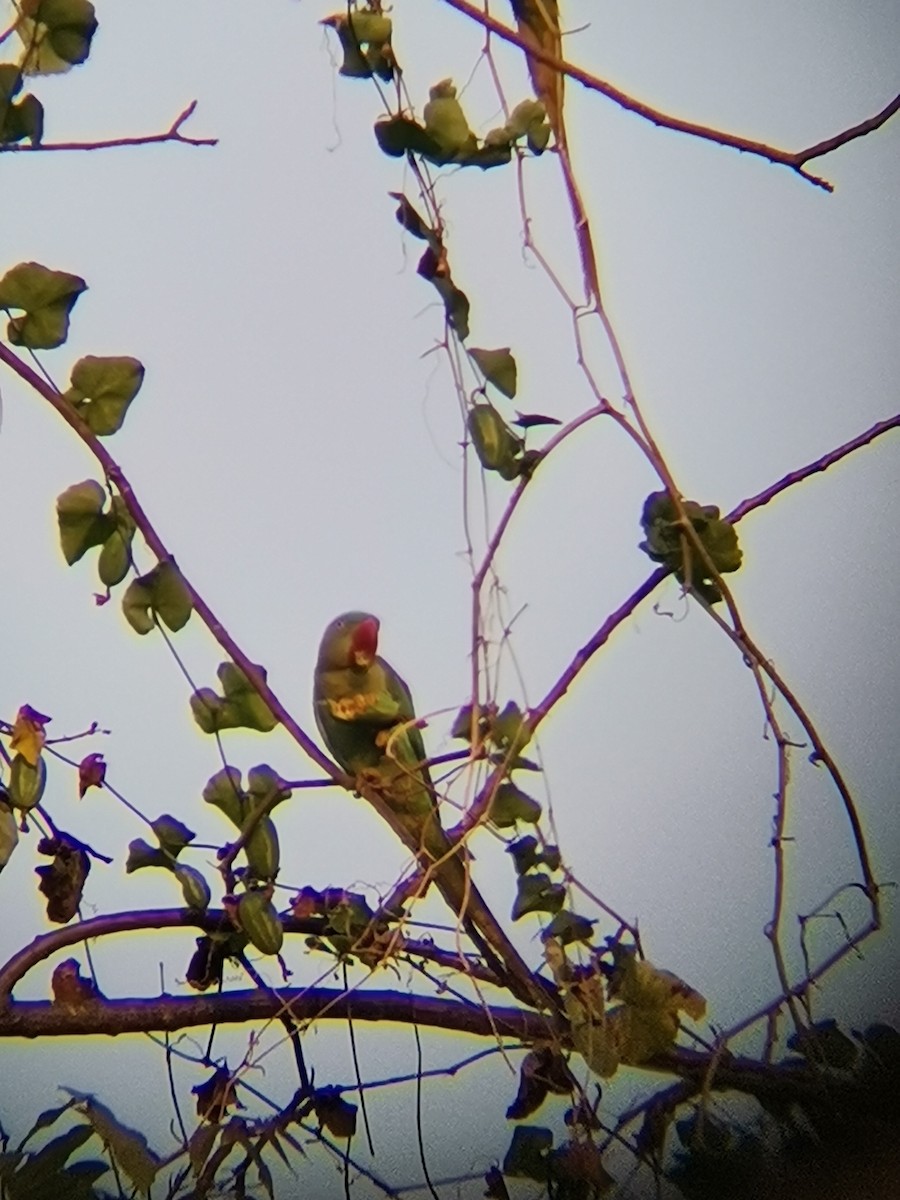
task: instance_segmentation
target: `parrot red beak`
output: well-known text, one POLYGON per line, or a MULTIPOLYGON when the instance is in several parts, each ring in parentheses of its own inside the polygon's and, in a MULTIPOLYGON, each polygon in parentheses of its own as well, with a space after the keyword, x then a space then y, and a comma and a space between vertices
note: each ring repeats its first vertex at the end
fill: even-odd
POLYGON ((355 665, 359 667, 368 667, 375 657, 377 652, 379 625, 377 618, 369 617, 358 624, 353 631, 351 641, 351 657, 355 665))

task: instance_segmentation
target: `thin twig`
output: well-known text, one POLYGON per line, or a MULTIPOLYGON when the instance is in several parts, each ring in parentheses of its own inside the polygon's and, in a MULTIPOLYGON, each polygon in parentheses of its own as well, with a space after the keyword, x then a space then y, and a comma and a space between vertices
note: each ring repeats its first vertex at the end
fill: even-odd
POLYGON ((198 103, 195 99, 177 116, 167 131, 155 134, 130 136, 91 142, 42 142, 27 144, 0 144, 0 152, 13 153, 34 153, 60 151, 88 151, 146 145, 158 143, 175 142, 193 146, 216 146, 219 138, 195 138, 181 133, 181 128, 194 112, 198 103))

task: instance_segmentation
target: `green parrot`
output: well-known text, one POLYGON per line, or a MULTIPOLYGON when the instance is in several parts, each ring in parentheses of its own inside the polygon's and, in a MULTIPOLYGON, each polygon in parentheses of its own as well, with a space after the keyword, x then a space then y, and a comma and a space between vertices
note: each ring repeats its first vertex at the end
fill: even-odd
POLYGON ((368 775, 397 820, 396 831, 424 866, 440 862, 434 873, 435 882, 490 966, 515 994, 530 1004, 547 1005, 547 994, 533 982, 530 970, 512 946, 484 900, 469 878, 461 850, 454 851, 440 823, 436 793, 426 763, 427 757, 408 685, 377 652, 380 621, 366 612, 348 612, 332 620, 321 640, 314 681, 314 709, 317 726, 330 752, 345 771, 364 780, 368 775), (504 949, 502 963, 487 940, 504 949))
MULTIPOLYGON (((315 720, 325 743, 341 767, 354 776, 368 776, 380 791, 406 834, 404 839, 420 858, 435 862, 449 853, 451 846, 440 824, 435 790, 426 763, 427 757, 408 685, 377 652, 380 621, 366 612, 348 612, 331 621, 322 638, 315 672, 314 695, 315 720)), ((455 882, 465 886, 465 868, 457 854, 447 860, 436 877, 445 893, 448 889, 447 877, 452 873, 455 882)), ((454 895, 447 897, 458 914, 463 911, 463 889, 454 887, 454 895)))

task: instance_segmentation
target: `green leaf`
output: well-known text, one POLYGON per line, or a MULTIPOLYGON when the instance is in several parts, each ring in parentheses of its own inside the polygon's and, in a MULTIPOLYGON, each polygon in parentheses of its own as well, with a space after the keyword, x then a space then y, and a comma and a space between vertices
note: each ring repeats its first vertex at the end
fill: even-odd
POLYGON ((457 97, 456 89, 451 79, 444 79, 430 89, 430 99, 423 111, 426 131, 437 145, 441 154, 448 159, 460 154, 470 153, 476 149, 477 141, 469 126, 457 97))
POLYGON ((461 166, 476 166, 484 170, 508 164, 512 158, 512 149, 507 141, 490 143, 486 137, 485 144, 467 153, 457 155, 454 161, 461 166))
POLYGON ((313 1108, 320 1125, 325 1127, 332 1136, 342 1139, 349 1139, 355 1134, 357 1107, 343 1099, 339 1089, 334 1087, 316 1089, 312 1099, 313 1108))
POLYGON ((137 359, 130 357, 106 357, 86 356, 76 363, 71 374, 71 386, 63 397, 79 412, 93 432, 100 436, 108 436, 116 432, 122 425, 129 405, 141 387, 144 375, 144 367, 137 359))
MULTIPOLYGON (((720 591, 713 580, 709 565, 704 561, 690 537, 669 493, 661 491, 651 493, 644 503, 641 522, 647 536, 640 546, 650 558, 665 565, 684 584, 693 588, 711 604, 721 600, 720 591)), ((695 501, 683 500, 682 505, 687 519, 696 532, 716 571, 721 574, 737 570, 741 566, 742 554, 733 525, 721 517, 718 506, 702 506, 695 501)))
POLYGON ((530 835, 521 838, 507 846, 507 853, 511 854, 514 860, 517 875, 524 875, 531 867, 541 864, 541 856, 539 850, 539 844, 536 838, 530 835))
POLYGON ((553 1134, 548 1128, 529 1126, 519 1126, 514 1130, 510 1146, 504 1158, 502 1169, 505 1175, 528 1178, 544 1183, 547 1179, 547 1159, 548 1153, 553 1144, 553 1134))
MULTIPOLYGON (((564 1005, 570 1028, 572 1043, 591 1071, 603 1078, 610 1078, 616 1073, 620 1064, 619 1045, 619 1034, 620 1018, 625 1006, 611 1012, 606 1013, 601 980, 594 976, 593 986, 582 987, 582 998, 572 990, 567 990, 564 995, 564 1005)), ((554 946, 553 939, 547 939, 546 946, 554 946)))
POLYGON ((492 742, 509 758, 517 758, 522 750, 530 743, 532 732, 527 718, 513 701, 509 701, 492 721, 490 734, 492 742))
POLYGON ((278 803, 289 798, 291 794, 291 789, 287 787, 282 777, 271 767, 267 764, 261 764, 248 770, 247 792, 250 799, 250 810, 254 809, 269 801, 275 793, 279 795, 278 803))
POLYGON ((498 787, 492 800, 488 819, 498 828, 511 828, 519 821, 535 825, 540 819, 542 810, 539 802, 522 791, 512 782, 503 782, 498 787))
POLYGON ((161 849, 175 859, 182 849, 193 841, 196 835, 189 828, 176 818, 167 813, 152 822, 151 827, 156 835, 161 849))
POLYGON ((181 885, 186 907, 203 911, 208 907, 211 899, 210 889, 203 875, 195 868, 185 864, 176 864, 173 869, 175 876, 181 885))
POLYGON ((190 1164, 194 1177, 199 1176, 211 1152, 220 1132, 220 1125, 207 1122, 203 1122, 196 1127, 189 1137, 187 1144, 190 1164))
POLYGON ((542 931, 542 937, 555 937, 564 945, 574 942, 590 943, 593 937, 595 921, 565 910, 560 910, 542 931))
POLYGON ((515 396, 517 384, 517 364, 508 347, 492 350, 472 348, 470 354, 487 380, 497 388, 502 394, 511 399, 515 396))
POLYGON ((90 1095, 78 1093, 65 1087, 67 1092, 77 1098, 79 1111, 87 1118, 94 1130, 109 1149, 118 1167, 124 1172, 139 1191, 148 1194, 154 1179, 162 1164, 162 1160, 150 1150, 146 1138, 140 1133, 120 1123, 111 1111, 90 1095))
MULTIPOLYGON (((278 722, 268 705, 259 694, 254 686, 238 666, 230 662, 222 662, 216 672, 222 685, 225 698, 241 726, 264 732, 270 732, 278 722)), ((263 667, 256 665, 263 680, 267 679, 267 674, 263 667)))
POLYGON ((57 1120, 72 1108, 75 1101, 71 1099, 64 1104, 41 1112, 19 1145, 20 1149, 25 1146, 32 1136, 36 1133, 55 1124, 57 1120))
POLYGON ((203 790, 204 801, 218 808, 238 829, 242 828, 246 815, 245 796, 241 784, 241 772, 235 767, 227 766, 209 779, 203 790))
POLYGON ((25 316, 11 318, 7 327, 7 337, 12 344, 32 349, 46 349, 58 347, 66 340, 70 312, 79 296, 87 287, 85 281, 77 276, 47 268, 37 263, 21 263, 9 270, 0 281, 0 308, 22 310, 25 316))
POLYGON ((741 566, 742 552, 739 547, 737 534, 732 524, 719 516, 719 510, 713 506, 715 516, 701 530, 701 538, 717 569, 721 574, 736 571, 741 566))
POLYGON ((10 63, 0 63, 0 144, 14 143, 28 137, 34 146, 40 142, 43 130, 43 107, 34 95, 26 95, 17 103, 13 103, 13 98, 22 89, 23 73, 17 65, 10 63))
POLYGON ((349 13, 338 13, 324 19, 321 23, 334 28, 339 38, 344 57, 339 71, 341 75, 354 78, 370 78, 373 73, 386 82, 393 78, 393 58, 390 48, 392 21, 382 13, 365 9, 349 13))
MULTIPOLYGON (((371 44, 382 45, 390 41, 392 34, 392 20, 382 13, 363 9, 351 13, 348 22, 357 41, 362 44, 367 45, 371 44)), ((346 20, 345 14, 340 15, 346 20)))
POLYGON ((0 872, 7 865, 18 842, 18 822, 9 804, 4 800, 0 799, 0 872))
POLYGON ((546 425, 558 426, 562 424, 559 418, 537 413, 525 413, 517 412, 517 416, 512 423, 518 426, 524 430, 537 426, 546 425))
MULTIPOLYGON (((471 742, 472 732, 472 704, 466 704, 458 711, 451 730, 451 737, 471 742)), ((491 733, 492 723, 498 713, 495 704, 488 702, 480 704, 477 732, 477 737, 480 742, 490 737, 491 733)))
POLYGON ((44 109, 40 101, 32 94, 26 94, 20 101, 13 103, 4 97, 2 84, 0 84, 0 144, 15 143, 27 138, 35 146, 39 145, 42 139, 44 123, 44 109))
POLYGON ((159 847, 154 848, 141 838, 130 842, 126 870, 127 874, 146 867, 158 867, 172 871, 180 884, 187 907, 204 911, 208 906, 212 897, 204 876, 195 868, 175 861, 182 850, 197 836, 178 819, 167 813, 152 822, 151 826, 158 839, 159 847))
POLYGON ((465 340, 469 333, 469 316, 470 306, 467 296, 453 283, 442 243, 436 237, 431 239, 417 266, 417 273, 434 285, 444 303, 447 322, 461 340, 465 340))
POLYGON ((469 336, 469 321, 470 303, 466 294, 460 289, 451 283, 436 282, 435 285, 444 302, 447 320, 449 324, 462 342, 469 336))
POLYGON ((526 835, 507 847, 507 852, 511 854, 514 860, 517 874, 522 875, 535 866, 544 865, 551 871, 559 870, 561 859, 558 847, 551 845, 540 850, 538 840, 534 836, 526 835))
POLYGON ((210 688, 199 688, 191 695, 189 703, 194 720, 202 732, 210 735, 225 729, 238 727, 238 723, 223 700, 210 688))
POLYGON ((542 861, 550 871, 556 871, 560 869, 561 863, 561 854, 558 846, 554 845, 546 845, 543 850, 540 857, 542 861))
MULTIPOLYGON (((262 732, 269 732, 276 726, 277 720, 266 703, 240 669, 234 663, 226 662, 219 665, 217 673, 223 687, 224 696, 219 696, 210 688, 200 688, 191 696, 190 705, 195 721, 203 732, 211 734, 229 728, 249 728, 262 732)), ((267 677, 263 668, 258 666, 262 679, 267 677)))
POLYGON ((20 0, 19 8, 21 15, 16 24, 16 32, 24 45, 23 64, 25 74, 53 74, 62 73, 85 61, 89 55, 92 38, 98 26, 93 5, 86 0, 20 0))
POLYGON ((133 580, 126 590, 122 603, 123 614, 136 632, 143 635, 151 631, 155 624, 153 613, 157 615, 171 631, 177 631, 185 625, 191 614, 192 602, 185 583, 174 561, 170 560, 158 564, 145 575, 133 580))
POLYGON ((23 76, 19 67, 12 63, 0 63, 0 104, 10 101, 20 91, 23 84, 23 76))
POLYGON ((527 143, 530 150, 536 155, 542 154, 548 145, 551 134, 551 126, 546 122, 540 125, 531 127, 527 134, 527 143))
POLYGON ((8 1196, 13 1200, 50 1200, 50 1197, 64 1195, 62 1179, 63 1169, 69 1157, 91 1137, 93 1132, 89 1126, 79 1124, 49 1142, 38 1151, 31 1154, 8 1181, 8 1196))
POLYGON ((174 869, 174 862, 170 855, 158 847, 152 847, 142 838, 132 840, 129 844, 125 869, 128 874, 147 867, 158 867, 170 870, 174 869))
POLYGON ((537 100, 524 100, 512 112, 507 128, 516 139, 524 135, 530 150, 536 155, 541 155, 548 145, 551 134, 551 128, 548 121, 544 104, 537 100))
POLYGON ((541 873, 524 875, 519 878, 517 886, 517 893, 512 910, 512 919, 517 920, 529 913, 543 912, 556 913, 561 909, 565 901, 566 890, 564 885, 552 882, 548 875, 541 873))
POLYGON ((57 514, 61 545, 66 561, 70 565, 79 560, 87 550, 97 545, 102 545, 98 561, 98 572, 102 583, 109 588, 124 579, 131 565, 131 548, 136 526, 121 496, 113 496, 108 511, 104 512, 105 493, 101 485, 91 479, 68 488, 57 498, 57 514))
POLYGON ((478 403, 470 409, 467 418, 467 427, 478 458, 486 470, 495 470, 506 480, 514 480, 520 474, 520 458, 524 443, 505 423, 495 408, 490 403, 478 403))
POLYGON ((520 137, 526 134, 535 127, 545 124, 547 119, 545 107, 541 101, 534 99, 526 99, 518 104, 511 113, 507 128, 514 138, 520 137))
POLYGON ((466 165, 492 166, 511 160, 513 144, 524 136, 532 154, 541 155, 549 143, 551 132, 544 105, 539 101, 534 99, 521 102, 513 111, 507 124, 491 131, 485 136, 483 146, 464 161, 466 165))
POLYGON ((39 757, 33 766, 20 752, 13 757, 11 766, 7 794, 9 802, 14 808, 26 811, 32 809, 40 802, 46 785, 47 769, 45 760, 39 757))
POLYGON ((65 1195, 68 1200, 97 1200, 98 1193, 94 1190, 93 1185, 99 1178, 110 1170, 109 1164, 102 1160, 95 1159, 91 1160, 80 1160, 69 1165, 62 1173, 64 1182, 61 1189, 46 1200, 58 1200, 60 1195, 65 1195))
POLYGON ((98 572, 101 582, 108 588, 114 586, 123 580, 132 564, 131 547, 136 529, 134 521, 127 509, 122 496, 113 496, 107 518, 114 523, 114 528, 102 546, 98 558, 98 572))
POLYGON ((57 516, 62 550, 67 563, 71 566, 80 559, 89 548, 105 543, 117 527, 115 522, 103 512, 106 495, 101 485, 92 479, 67 488, 57 499, 57 516))
MULTIPOLYGON (((374 126, 374 133, 380 149, 390 157, 403 157, 409 154, 419 154, 434 162, 442 162, 443 158, 438 143, 424 128, 411 118, 402 116, 393 116, 378 120, 374 126)), ((367 75, 372 72, 367 69, 367 75)))

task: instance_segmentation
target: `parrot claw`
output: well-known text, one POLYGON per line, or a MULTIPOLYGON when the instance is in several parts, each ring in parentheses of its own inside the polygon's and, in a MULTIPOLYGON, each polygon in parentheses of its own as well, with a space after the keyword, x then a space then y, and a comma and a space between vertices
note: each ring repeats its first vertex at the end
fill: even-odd
POLYGON ((376 768, 363 768, 355 775, 355 791, 357 795, 361 795, 364 791, 373 789, 381 791, 383 786, 383 777, 381 772, 376 768))

